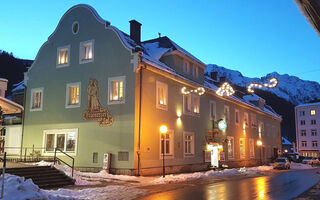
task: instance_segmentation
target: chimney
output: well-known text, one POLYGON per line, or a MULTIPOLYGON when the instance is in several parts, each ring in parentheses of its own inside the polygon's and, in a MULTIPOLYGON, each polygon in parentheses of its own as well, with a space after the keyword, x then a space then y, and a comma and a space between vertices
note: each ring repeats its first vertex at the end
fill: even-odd
POLYGON ((0 97, 5 97, 5 93, 7 89, 7 85, 8 81, 9 80, 5 79, 0 78, 0 97))
POLYGON ((226 77, 225 76, 221 76, 220 79, 221 84, 222 83, 226 82, 226 77))
POLYGON ((141 42, 141 27, 142 23, 141 25, 138 21, 134 20, 130 20, 132 21, 129 21, 130 25, 130 38, 136 42, 138 44, 142 43, 141 42))
POLYGON ((216 82, 217 80, 217 78, 218 72, 211 72, 210 75, 211 79, 215 80, 216 82))
POLYGON ((259 98, 258 103, 259 108, 262 110, 264 110, 265 102, 265 100, 261 98, 259 98))

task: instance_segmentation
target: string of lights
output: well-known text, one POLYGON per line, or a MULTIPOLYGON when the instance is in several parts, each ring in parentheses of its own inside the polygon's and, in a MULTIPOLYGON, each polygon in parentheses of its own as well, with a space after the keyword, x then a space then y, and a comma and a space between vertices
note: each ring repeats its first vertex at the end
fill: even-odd
POLYGON ((216 95, 217 94, 220 96, 230 96, 234 94, 235 92, 231 85, 227 82, 224 82, 221 87, 218 87, 220 88, 216 91, 216 95))
POLYGON ((276 78, 271 78, 270 80, 269 78, 269 83, 265 83, 263 84, 252 82, 254 83, 250 83, 247 89, 249 93, 254 93, 253 87, 254 88, 259 88, 259 89, 263 87, 268 88, 275 88, 278 84, 278 79, 276 78))
POLYGON ((205 93, 205 89, 202 87, 198 87, 197 89, 187 90, 187 89, 186 87, 182 87, 181 92, 182 94, 187 95, 191 93, 194 93, 199 95, 200 96, 204 94, 205 93))

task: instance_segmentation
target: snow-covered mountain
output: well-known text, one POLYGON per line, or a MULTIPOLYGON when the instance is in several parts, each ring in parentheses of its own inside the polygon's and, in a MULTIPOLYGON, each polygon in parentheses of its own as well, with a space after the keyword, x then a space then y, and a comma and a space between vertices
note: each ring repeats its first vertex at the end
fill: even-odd
POLYGON ((232 70, 213 64, 207 65, 206 73, 210 74, 210 72, 218 72, 218 77, 225 76, 227 81, 231 82, 233 84, 243 87, 247 87, 250 83, 255 82, 262 83, 266 83, 270 78, 275 77, 280 81, 277 87, 273 89, 267 89, 267 90, 288 101, 296 105, 308 102, 316 99, 320 99, 320 84, 316 82, 303 80, 295 76, 291 76, 287 74, 280 75, 276 72, 270 73, 263 77, 259 78, 251 78, 243 76, 239 71, 232 70))

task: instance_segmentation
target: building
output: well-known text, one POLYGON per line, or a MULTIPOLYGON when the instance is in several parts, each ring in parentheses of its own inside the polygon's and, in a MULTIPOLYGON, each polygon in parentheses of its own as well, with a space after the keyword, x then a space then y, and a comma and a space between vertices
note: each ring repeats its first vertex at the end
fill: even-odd
POLYGON ((319 145, 320 119, 320 102, 316 103, 302 104, 295 107, 295 111, 296 133, 296 137, 297 151, 301 154, 299 155, 308 156, 319 157, 320 143, 319 145))
POLYGON ((289 140, 284 137, 282 137, 282 153, 291 153, 295 152, 293 150, 293 145, 289 140))
POLYGON ((212 165, 217 167, 223 164, 230 166, 250 166, 269 161, 276 156, 281 148, 280 118, 259 96, 242 94, 230 96, 218 96, 216 92, 223 79, 218 81, 204 75, 206 65, 167 37, 163 37, 141 42, 141 24, 134 20, 130 21, 130 36, 121 31, 100 17, 93 8, 87 5, 78 5, 69 9, 61 19, 56 29, 40 49, 33 64, 25 76, 26 94, 23 146, 42 148, 41 155, 46 156, 53 156, 56 147, 74 157, 76 168, 83 170, 99 170, 104 167, 110 167, 111 172, 121 174, 161 174, 164 156, 167 173, 195 171, 207 169, 212 165), (264 145, 259 147, 255 144, 259 139, 264 145), (160 134, 160 127, 164 127, 165 133, 160 134), (110 166, 105 165, 110 162, 110 166))

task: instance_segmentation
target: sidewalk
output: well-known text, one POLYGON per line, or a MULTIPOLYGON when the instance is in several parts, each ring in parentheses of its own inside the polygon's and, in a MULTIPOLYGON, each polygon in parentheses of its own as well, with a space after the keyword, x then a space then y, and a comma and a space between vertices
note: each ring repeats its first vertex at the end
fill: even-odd
MULTIPOLYGON (((320 182, 319 180, 318 184, 317 184, 311 188, 307 191, 302 194, 298 197, 293 200, 319 200, 320 198, 320 182)), ((320 180, 320 172, 318 172, 319 178, 320 180)))

